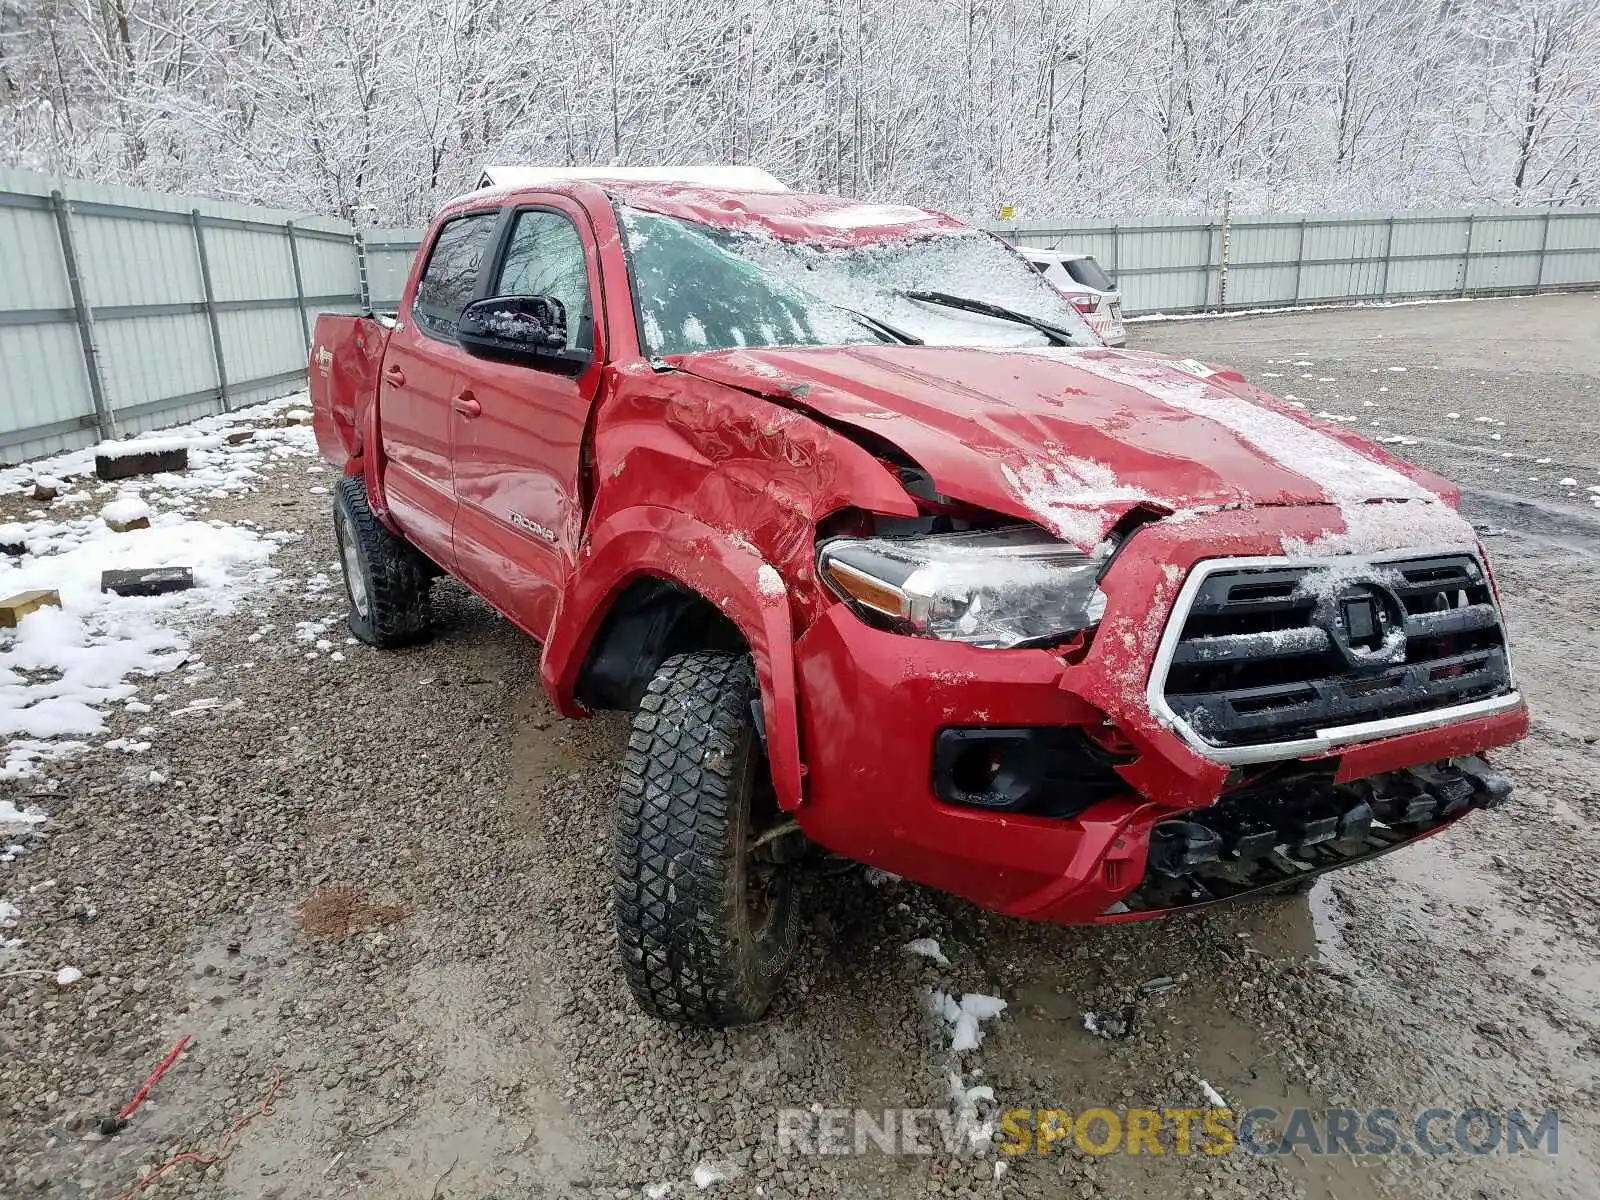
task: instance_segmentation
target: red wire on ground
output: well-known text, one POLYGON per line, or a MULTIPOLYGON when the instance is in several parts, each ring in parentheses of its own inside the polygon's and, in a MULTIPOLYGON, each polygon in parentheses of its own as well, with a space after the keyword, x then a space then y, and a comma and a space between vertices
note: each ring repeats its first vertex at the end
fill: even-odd
POLYGON ((151 1089, 165 1074, 192 1040, 191 1036, 187 1034, 180 1038, 176 1045, 157 1066, 131 1100, 116 1114, 118 1121, 125 1122, 146 1098, 151 1089))
POLYGON ((271 1115, 273 1102, 283 1083, 283 1070, 275 1064, 271 1068, 272 1078, 261 1101, 257 1106, 247 1110, 229 1127, 217 1141, 213 1153, 206 1155, 195 1152, 182 1152, 175 1155, 143 1177, 129 1190, 121 1195, 117 1200, 133 1200, 135 1194, 186 1162, 202 1167, 214 1165, 230 1154, 242 1130, 256 1117, 271 1115))

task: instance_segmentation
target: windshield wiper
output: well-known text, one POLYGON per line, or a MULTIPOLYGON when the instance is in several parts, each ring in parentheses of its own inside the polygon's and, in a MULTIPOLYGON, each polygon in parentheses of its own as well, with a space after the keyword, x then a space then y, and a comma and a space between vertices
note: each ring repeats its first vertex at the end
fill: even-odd
POLYGON ((903 291, 898 294, 907 299, 948 307, 1030 326, 1045 336, 1055 346, 1071 346, 1082 344, 1067 330, 1048 322, 1019 311, 986 301, 937 291, 903 291))
POLYGON ((842 305, 834 305, 872 330, 886 336, 890 340, 907 345, 924 345, 923 340, 881 319, 842 305))

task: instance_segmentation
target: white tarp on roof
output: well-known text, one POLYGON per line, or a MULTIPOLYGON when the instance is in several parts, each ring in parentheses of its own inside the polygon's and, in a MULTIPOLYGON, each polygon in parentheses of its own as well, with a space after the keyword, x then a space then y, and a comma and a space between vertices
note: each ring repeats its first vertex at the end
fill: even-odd
POLYGON ((775 193, 789 191, 787 187, 768 172, 757 167, 732 165, 709 165, 666 167, 532 167, 508 165, 485 166, 478 187, 535 187, 578 180, 610 180, 678 183, 718 189, 775 193))

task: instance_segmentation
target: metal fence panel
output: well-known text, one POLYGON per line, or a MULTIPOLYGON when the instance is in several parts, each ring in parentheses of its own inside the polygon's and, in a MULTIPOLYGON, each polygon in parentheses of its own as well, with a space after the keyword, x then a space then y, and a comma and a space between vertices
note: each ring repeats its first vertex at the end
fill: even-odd
POLYGON ((82 353, 75 326, 69 322, 0 327, 0 438, 0 462, 16 461, 65 447, 64 437, 74 436, 73 444, 82 444, 84 432, 93 437, 93 403, 85 376, 82 353))
POLYGON ((402 296, 412 263, 425 231, 420 229, 372 230, 365 235, 369 287, 374 308, 395 308, 402 296))
POLYGON ((993 231, 1018 244, 1093 253, 1121 288, 1127 314, 1286 306, 1307 303, 1533 292, 1544 288, 1600 285, 1600 209, 1535 210, 1498 209, 1454 212, 1411 212, 1240 217, 1230 222, 1225 248, 1219 222, 1186 218, 1149 218, 1048 227, 1004 226, 993 231), (1222 296, 1223 258, 1226 262, 1226 296, 1222 296))
POLYGON ((0 461, 86 446, 105 434, 126 435, 282 394, 303 385, 310 325, 321 308, 355 309, 360 302, 351 227, 342 222, 214 201, 0 171, 0 348, 8 367, 0 381, 0 461), (68 267, 69 243, 83 305, 76 307, 68 267))
POLYGON ((1586 212, 1556 211, 1550 225, 1542 285, 1546 287, 1584 285, 1600 278, 1600 211, 1590 210, 1586 212))

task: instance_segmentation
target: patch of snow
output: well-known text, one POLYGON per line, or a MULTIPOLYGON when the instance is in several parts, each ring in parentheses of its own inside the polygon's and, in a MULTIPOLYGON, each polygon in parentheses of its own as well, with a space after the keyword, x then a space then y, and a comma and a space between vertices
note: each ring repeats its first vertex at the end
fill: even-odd
POLYGON ((1197 1077, 1197 1081, 1208 1103, 1214 1108, 1227 1108, 1231 1107, 1223 1096, 1205 1079, 1197 1077))
POLYGON ((994 1089, 987 1085, 967 1086, 960 1072, 951 1069, 948 1074, 949 1090, 956 1130, 965 1132, 970 1147, 976 1148, 992 1141, 994 1132, 993 1125, 982 1119, 979 1104, 985 1104, 993 1108, 996 1100, 994 1089))
POLYGON ((190 449, 196 443, 196 439, 170 436, 153 436, 121 441, 105 441, 95 446, 92 451, 93 456, 115 459, 148 454, 190 449))
POLYGON ((933 989, 929 994, 930 1009, 950 1027, 952 1039, 951 1052, 956 1055, 976 1048, 983 1040, 982 1022, 993 1019, 1006 1009, 1007 1002, 999 998, 977 993, 967 993, 958 1000, 942 989, 933 989))
POLYGON ((135 496, 126 496, 105 506, 100 513, 101 519, 108 524, 114 523, 128 524, 141 519, 148 519, 151 515, 151 510, 148 504, 135 496))
POLYGON ((903 947, 903 952, 913 955, 928 958, 941 965, 949 965, 949 961, 943 953, 937 940, 932 938, 924 937, 912 940, 903 947))
POLYGON ((696 1164, 691 1177, 697 1189, 703 1190, 719 1182, 725 1182, 737 1178, 739 1171, 738 1166, 730 1161, 715 1161, 707 1160, 696 1164))
POLYGON ((78 968, 71 966, 64 966, 56 973, 55 982, 59 987, 67 987, 75 984, 82 980, 83 972, 78 968))
POLYGON ((12 800, 0 798, 0 826, 22 826, 42 823, 46 819, 44 814, 32 809, 27 810, 19 809, 12 800))
MULTIPOLYGON (((196 501, 253 490, 260 478, 260 468, 281 457, 315 455, 314 431, 305 427, 260 432, 251 443, 227 444, 223 431, 304 400, 304 393, 246 410, 202 419, 166 436, 134 438, 0 470, 0 490, 92 474, 97 453, 121 456, 182 447, 189 451, 190 470, 93 488, 96 494, 117 494, 98 514, 46 519, 42 509, 20 531, 27 552, 19 559, 0 562, 0 595, 33 589, 56 590, 62 606, 32 612, 15 631, 0 631, 0 738, 9 737, 0 778, 22 778, 38 774, 43 764, 87 750, 83 740, 104 730, 104 706, 121 701, 129 712, 148 712, 132 679, 169 672, 184 663, 189 643, 180 625, 233 611, 242 593, 278 575, 267 562, 280 545, 302 536, 294 532, 269 532, 191 516, 196 501), (122 597, 99 590, 104 570, 181 567, 194 570, 195 588, 159 597, 122 597), (122 522, 148 518, 151 527, 117 535, 105 522, 122 522)), ((144 745, 125 741, 114 748, 137 752, 144 745)), ((58 503, 52 513, 71 511, 58 503)))
POLYGON ((1286 537, 1283 544, 1285 553, 1294 556, 1369 553, 1397 549, 1436 549, 1450 547, 1471 548, 1477 541, 1471 525, 1454 509, 1443 503, 1376 502, 1361 505, 1342 506, 1346 528, 1344 533, 1327 534, 1308 542, 1286 537))
POLYGON ((936 219, 933 214, 921 209, 908 206, 881 204, 857 204, 816 214, 807 219, 834 229, 854 229, 888 227, 911 224, 936 219))
POLYGON ((763 595, 770 597, 783 597, 786 593, 786 587, 779 573, 770 565, 763 562, 758 570, 757 579, 759 589, 763 595))
POLYGON ((1322 553, 1343 553, 1439 544, 1438 539, 1448 532, 1448 545, 1475 543, 1469 527, 1429 489, 1335 437, 1288 414, 1238 396, 1211 383, 1171 372, 1163 360, 1128 352, 1112 355, 1067 351, 1076 367, 1114 382, 1131 383, 1162 402, 1219 424, 1274 461, 1317 483, 1344 517, 1346 533, 1318 541, 1322 553), (1431 540, 1420 542, 1409 540, 1417 535, 1431 540), (1392 536, 1408 540, 1386 542, 1392 536))
POLYGON ((1098 543, 1108 522, 1103 506, 1116 501, 1149 499, 1145 491, 1119 483, 1114 469, 1093 459, 1067 456, 1055 448, 1046 450, 1047 458, 1016 465, 1002 462, 1002 473, 1020 501, 1058 536, 1083 548, 1098 543))

